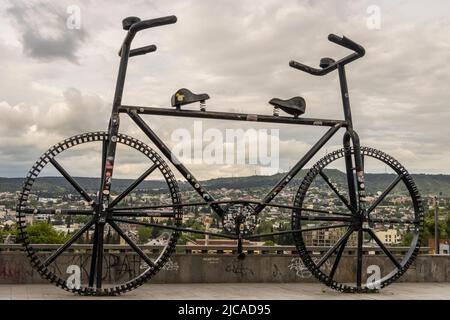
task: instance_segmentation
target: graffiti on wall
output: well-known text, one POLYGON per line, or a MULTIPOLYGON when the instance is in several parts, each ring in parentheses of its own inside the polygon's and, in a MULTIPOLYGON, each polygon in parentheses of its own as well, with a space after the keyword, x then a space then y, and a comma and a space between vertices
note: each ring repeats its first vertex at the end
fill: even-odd
POLYGON ((244 264, 242 260, 234 259, 230 264, 226 265, 225 270, 226 272, 235 274, 241 276, 252 276, 254 275, 254 271, 249 267, 244 264))
MULTIPOLYGON (((305 265, 300 257, 294 257, 296 258, 292 258, 288 266, 288 269, 294 272, 295 272, 296 276, 301 278, 304 279, 308 279, 312 277, 313 276, 311 272, 305 265)), ((327 260, 324 264, 323 266, 324 266, 322 270, 327 271, 331 270, 331 266, 330 261, 327 260)), ((313 258, 312 260, 316 263, 318 262, 319 258, 313 258)))

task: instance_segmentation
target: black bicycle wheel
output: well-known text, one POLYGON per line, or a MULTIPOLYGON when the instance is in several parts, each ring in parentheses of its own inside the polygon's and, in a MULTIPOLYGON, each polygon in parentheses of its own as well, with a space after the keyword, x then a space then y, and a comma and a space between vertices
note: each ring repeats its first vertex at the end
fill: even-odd
POLYGON ((177 229, 182 221, 181 199, 176 180, 170 169, 159 155, 143 142, 122 134, 117 135, 117 155, 115 163, 115 174, 128 176, 138 167, 146 171, 141 175, 128 180, 115 179, 111 193, 111 200, 108 208, 102 210, 97 204, 100 179, 92 179, 92 168, 96 168, 97 177, 101 177, 101 164, 104 160, 105 148, 108 137, 107 132, 92 132, 71 137, 55 145, 42 155, 33 166, 26 177, 17 207, 19 238, 23 243, 32 265, 42 277, 66 290, 83 295, 116 295, 135 289, 158 272, 168 260, 173 252, 180 233, 177 229), (36 247, 33 243, 42 243, 40 238, 44 231, 49 234, 45 241, 57 243, 50 246, 44 246, 48 252, 36 247), (163 210, 143 210, 138 207, 144 203, 148 205, 167 205, 163 210), (106 222, 99 219, 101 210, 109 212, 106 222), (78 279, 74 279, 75 269, 79 272, 78 279), (77 168, 72 165, 77 161, 77 168), (88 156, 81 158, 86 152, 88 156), (151 180, 143 181, 151 176, 151 180), (78 176, 71 175, 71 171, 78 176))
MULTIPOLYGON (((363 147, 361 151, 364 163, 366 195, 365 199, 366 215, 362 214, 353 208, 350 202, 345 169, 344 148, 327 155, 321 159, 309 170, 297 192, 294 206, 303 209, 294 209, 292 216, 292 229, 306 231, 294 233, 295 244, 302 259, 313 275, 323 283, 337 290, 345 292, 369 292, 378 290, 397 280, 410 266, 419 252, 423 225, 423 210, 421 197, 413 180, 404 167, 395 159, 379 150, 363 147), (320 214, 307 209, 322 210, 330 214, 320 214), (385 173, 381 174, 369 174, 381 171, 385 173)), ((353 159, 353 150, 350 151, 353 159)))

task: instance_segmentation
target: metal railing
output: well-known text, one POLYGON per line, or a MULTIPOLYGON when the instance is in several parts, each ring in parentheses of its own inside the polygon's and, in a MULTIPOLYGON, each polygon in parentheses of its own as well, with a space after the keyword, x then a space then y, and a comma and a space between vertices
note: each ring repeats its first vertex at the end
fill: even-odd
MULTIPOLYGON (((215 254, 219 255, 226 254, 236 254, 237 249, 236 246, 226 245, 178 245, 176 248, 176 254, 215 254)), ((297 250, 295 246, 246 246, 243 251, 249 255, 293 255, 298 254, 297 250)), ((107 252, 134 252, 128 245, 114 244, 105 244, 103 249, 107 252)), ((25 250, 21 244, 0 244, 0 252, 20 252, 25 250)), ((34 244, 33 247, 36 251, 45 252, 54 251, 62 245, 60 244, 34 244)), ((92 249, 92 245, 86 244, 73 244, 66 252, 88 252, 92 249)), ((329 247, 323 246, 316 246, 312 247, 308 247, 308 251, 313 254, 321 255, 328 251, 329 247)), ((395 255, 405 255, 411 247, 397 247, 391 246, 387 248, 395 255)), ((163 250, 164 246, 152 245, 143 245, 139 248, 156 254, 163 250)), ((375 248, 364 248, 364 254, 373 255, 384 255, 380 247, 375 248)), ((345 247, 344 255, 354 255, 356 251, 356 247, 345 247)), ((428 247, 421 247, 419 253, 422 254, 429 254, 432 250, 428 247)))

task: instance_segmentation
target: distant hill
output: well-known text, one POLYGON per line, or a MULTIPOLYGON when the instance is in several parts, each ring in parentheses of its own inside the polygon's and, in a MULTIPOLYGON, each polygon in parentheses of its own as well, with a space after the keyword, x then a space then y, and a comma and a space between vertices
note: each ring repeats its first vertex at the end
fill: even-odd
MULTIPOLYGON (((202 183, 205 187, 214 188, 241 188, 264 187, 271 187, 285 175, 280 173, 270 176, 256 176, 229 178, 220 178, 208 180, 202 183)), ((422 195, 433 195, 440 194, 450 196, 450 175, 413 174, 412 176, 422 195)), ((376 174, 366 174, 365 178, 368 191, 375 190, 373 191, 382 190, 396 178, 393 174, 378 173, 376 174)), ((346 184, 346 174, 336 169, 326 169, 325 172, 332 181, 339 184, 346 184)), ((292 185, 300 185, 307 170, 303 170, 289 183, 292 185)))
MULTIPOLYGON (((33 186, 33 190, 46 191, 51 191, 55 193, 63 192, 67 192, 67 190, 73 190, 65 178, 61 177, 43 177, 37 179, 33 186)), ((0 178, 0 192, 15 192, 13 191, 21 190, 24 179, 22 178, 0 178)), ((91 192, 98 189, 100 185, 100 178, 79 177, 75 177, 75 180, 89 192, 91 192)), ((145 181, 139 185, 139 189, 156 189, 163 188, 167 185, 162 181, 145 181)), ((133 181, 132 179, 114 179, 114 190, 119 191, 125 190, 133 181)))
MULTIPOLYGON (((221 188, 234 189, 240 188, 244 189, 255 188, 270 188, 285 175, 280 173, 269 176, 255 176, 211 179, 201 182, 204 187, 212 190, 221 188)), ((434 194, 450 195, 450 175, 446 175, 414 174, 413 177, 420 191, 424 195, 436 195, 434 194)), ((44 177, 37 179, 34 188, 43 192, 62 193, 72 189, 69 184, 63 177, 44 177)), ((369 190, 383 190, 395 177, 391 174, 366 174, 366 184, 369 190)), ((14 192, 20 190, 23 182, 23 178, 0 178, 0 192, 14 192)), ((79 177, 75 179, 86 189, 91 192, 98 189, 100 182, 98 178, 93 178, 79 177)), ((149 180, 140 184, 138 190, 151 190, 165 188, 165 183, 162 181, 149 180)), ((335 182, 344 184, 346 178, 344 173, 335 169, 331 169, 324 172, 335 182)), ((114 179, 113 184, 115 191, 119 192, 123 190, 134 181, 130 179, 114 179)), ((290 183, 292 185, 299 185, 307 171, 302 170, 290 183)), ((179 181, 179 185, 182 190, 191 187, 185 182, 179 181)))

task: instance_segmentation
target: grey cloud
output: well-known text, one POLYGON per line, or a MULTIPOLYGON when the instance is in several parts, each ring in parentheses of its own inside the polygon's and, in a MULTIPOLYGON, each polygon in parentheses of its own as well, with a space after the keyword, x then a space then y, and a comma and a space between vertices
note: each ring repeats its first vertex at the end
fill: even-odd
POLYGON ((101 99, 98 95, 90 94, 82 94, 78 89, 70 88, 63 92, 63 102, 52 105, 45 113, 42 113, 38 119, 38 130, 43 130, 52 133, 57 133, 63 135, 77 134, 81 132, 103 129, 107 127, 107 103, 101 99))
POLYGON ((27 3, 14 1, 8 9, 9 14, 14 20, 16 26, 21 34, 24 53, 33 58, 46 61, 57 58, 65 59, 74 63, 78 62, 77 53, 79 48, 86 38, 86 33, 85 29, 68 29, 65 24, 68 17, 66 10, 68 8, 60 4, 56 5, 46 1, 39 1, 27 3))

